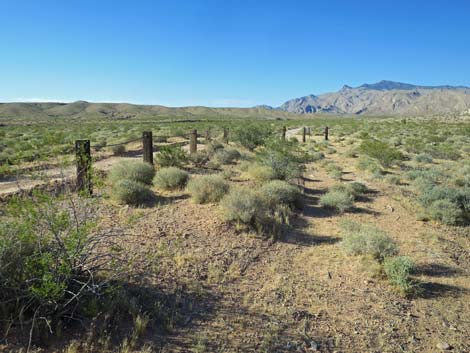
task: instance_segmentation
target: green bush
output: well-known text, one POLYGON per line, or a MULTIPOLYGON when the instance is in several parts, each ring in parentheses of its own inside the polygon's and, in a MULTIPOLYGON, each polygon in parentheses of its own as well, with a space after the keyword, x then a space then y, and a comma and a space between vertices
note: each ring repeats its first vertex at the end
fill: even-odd
POLYGON ((449 225, 456 225, 461 224, 464 220, 464 213, 462 209, 455 203, 447 199, 433 201, 426 210, 426 212, 432 220, 433 219, 439 221, 444 224, 449 225))
POLYGON ((403 154, 397 149, 388 145, 388 144, 381 141, 375 140, 367 140, 362 142, 359 148, 360 152, 365 154, 370 157, 377 160, 383 167, 387 168, 395 163, 404 159, 403 154))
POLYGON ((156 155, 156 160, 157 164, 161 167, 180 167, 184 165, 187 161, 187 155, 185 151, 181 147, 177 146, 161 146, 159 150, 156 155))
POLYGON ((337 184, 333 186, 328 190, 332 191, 346 193, 348 193, 352 195, 355 199, 359 196, 364 194, 367 190, 367 186, 359 182, 352 182, 350 183, 343 183, 337 184))
POLYGON ((223 177, 219 175, 204 175, 190 180, 187 186, 187 190, 191 195, 192 199, 197 203, 202 203, 217 202, 228 192, 229 188, 229 184, 225 181, 223 177))
POLYGON ((154 180, 154 185, 162 189, 170 190, 175 189, 180 189, 185 187, 189 178, 189 174, 187 172, 176 167, 166 167, 168 168, 163 168, 156 173, 154 180))
POLYGON ((310 152, 311 160, 314 161, 318 161, 324 159, 325 157, 324 153, 320 152, 312 152, 311 154, 310 152))
POLYGON ((386 274, 389 281, 400 290, 403 294, 407 295, 411 294, 416 287, 416 283, 411 279, 410 275, 415 268, 415 265, 411 259, 404 256, 395 257, 385 258, 384 263, 384 270, 386 274))
POLYGON ((268 203, 270 205, 271 209, 275 209, 276 206, 282 204, 288 206, 292 208, 301 206, 301 194, 299 190, 296 186, 290 184, 285 181, 279 180, 274 180, 264 184, 261 188, 261 193, 268 203))
POLYGON ((267 218, 267 210, 266 203, 262 196, 257 192, 247 187, 234 188, 222 199, 221 203, 224 219, 228 221, 234 221, 252 225, 263 224, 265 219, 267 218))
POLYGON ((56 330, 58 323, 71 321, 77 317, 85 318, 89 316, 86 309, 91 302, 101 303, 106 292, 110 292, 109 283, 120 270, 122 263, 119 253, 120 247, 114 243, 110 233, 101 233, 92 218, 94 207, 91 200, 54 199, 43 193, 34 192, 28 199, 14 198, 6 210, 5 218, 0 223, 0 301, 1 305, 0 319, 5 327, 16 327, 15 334, 23 327, 37 335, 44 337, 56 330), (96 250, 105 243, 110 248, 98 254, 96 250))
POLYGON ((272 128, 262 125, 253 125, 247 125, 237 128, 234 132, 234 139, 243 146, 249 150, 253 150, 257 147, 264 144, 267 139, 272 133, 272 128))
POLYGON ((112 167, 109 173, 108 178, 111 183, 115 183, 124 179, 132 180, 133 181, 148 185, 152 184, 153 177, 155 176, 155 169, 151 164, 138 161, 121 161, 112 167))
POLYGON ((395 255, 398 253, 398 247, 394 240, 393 240, 384 232, 372 225, 366 225, 351 221, 343 221, 341 224, 343 238, 342 243, 343 248, 349 253, 355 255, 370 255, 380 261, 387 257, 395 255))
POLYGON ((340 213, 344 213, 347 210, 352 208, 354 204, 354 195, 349 192, 345 190, 330 190, 325 194, 320 197, 320 205, 327 208, 331 208, 336 210, 340 213))
POLYGON ((116 182, 112 185, 111 194, 114 199, 120 203, 137 206, 142 205, 148 202, 153 200, 155 196, 148 186, 142 183, 138 182, 134 180, 127 179, 123 179, 116 182))
POLYGON ((274 179, 275 177, 275 173, 271 167, 263 165, 260 165, 256 163, 252 163, 248 166, 247 170, 247 174, 253 179, 259 182, 263 182, 274 179))

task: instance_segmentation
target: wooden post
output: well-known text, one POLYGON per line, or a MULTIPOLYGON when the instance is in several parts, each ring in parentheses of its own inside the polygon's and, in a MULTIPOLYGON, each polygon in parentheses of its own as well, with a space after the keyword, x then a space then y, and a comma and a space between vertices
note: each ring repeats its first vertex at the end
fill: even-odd
POLYGON ((302 140, 303 143, 307 142, 306 141, 306 127, 303 127, 302 140))
POLYGON ((308 127, 308 136, 311 137, 311 127, 308 127))
POLYGON ((286 126, 283 126, 282 131, 282 140, 285 141, 286 139, 286 133, 287 129, 286 126))
POLYGON ((153 164, 153 144, 152 131, 144 131, 142 136, 143 152, 143 161, 150 164, 153 164))
POLYGON ((90 149, 90 140, 76 140, 75 145, 76 156, 77 178, 76 187, 77 185, 77 191, 92 196, 91 154, 90 149))
POLYGON ((223 139, 224 143, 228 144, 229 140, 229 130, 228 128, 224 128, 223 131, 223 139))
POLYGON ((325 140, 328 140, 329 128, 327 127, 326 126, 324 132, 325 136, 325 140))
POLYGON ((197 130, 192 130, 190 134, 190 154, 196 153, 197 151, 197 130))
POLYGON ((209 144, 210 140, 210 131, 208 128, 205 132, 205 143, 208 144, 209 144))

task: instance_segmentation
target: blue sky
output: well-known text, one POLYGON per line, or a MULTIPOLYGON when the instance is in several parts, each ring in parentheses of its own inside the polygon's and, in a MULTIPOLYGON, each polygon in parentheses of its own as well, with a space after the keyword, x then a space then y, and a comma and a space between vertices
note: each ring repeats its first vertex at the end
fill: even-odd
POLYGON ((356 86, 366 82, 372 83, 384 79, 430 85, 445 84, 470 85, 470 0, 318 1, 272 1, 215 0, 172 1, 44 0, 38 1, 0 0, 0 101, 60 100, 64 101, 85 100, 169 105, 248 106, 259 104, 279 105, 290 98, 339 90, 343 84, 356 86))

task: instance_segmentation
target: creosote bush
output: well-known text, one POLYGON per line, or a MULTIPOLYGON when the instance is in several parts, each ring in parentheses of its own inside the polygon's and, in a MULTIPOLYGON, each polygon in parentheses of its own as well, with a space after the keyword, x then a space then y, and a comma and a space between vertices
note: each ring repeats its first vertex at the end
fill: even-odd
POLYGON ((354 195, 347 190, 341 190, 330 190, 325 194, 320 197, 320 205, 324 207, 334 209, 338 211, 339 213, 343 213, 347 210, 352 208, 354 204, 354 195))
POLYGON ((156 155, 156 160, 157 164, 161 167, 169 167, 173 166, 176 167, 180 167, 184 165, 187 161, 188 157, 185 151, 181 147, 177 146, 161 146, 159 150, 156 155))
POLYGON ((189 174, 187 172, 176 167, 166 167, 168 168, 163 168, 156 173, 154 180, 154 185, 162 189, 170 190, 175 189, 181 189, 185 187, 189 178, 189 174))
POLYGON ((285 181, 279 180, 274 180, 264 184, 261 188, 261 193, 268 203, 273 210, 277 205, 283 204, 291 208, 295 207, 300 208, 301 206, 301 195, 300 191, 297 186, 292 185, 285 181))
POLYGON ((229 185, 225 179, 220 175, 205 175, 190 180, 187 186, 187 189, 195 203, 204 203, 217 202, 221 200, 224 195, 229 191, 229 185))
POLYGON ((125 179, 147 185, 151 185, 153 179, 155 175, 155 169, 151 164, 138 161, 122 161, 113 166, 110 171, 108 177, 109 181, 113 184, 117 182, 125 179))
POLYGON ((154 199, 155 195, 148 186, 142 183, 138 182, 134 180, 127 179, 123 179, 116 182, 112 185, 111 194, 112 196, 117 202, 137 206, 142 205, 154 199))
POLYGON ((391 166, 395 163, 404 159, 403 154, 396 148, 391 146, 384 142, 376 140, 364 140, 359 147, 359 151, 372 158, 377 160, 383 167, 387 168, 391 166))
POLYGON ((411 278, 411 274, 415 268, 415 264, 413 262, 409 257, 401 256, 386 258, 385 259, 383 264, 385 273, 389 281, 400 290, 401 293, 405 295, 410 295, 416 288, 416 284, 411 278))
POLYGON ((341 243, 343 248, 349 253, 355 255, 370 255, 381 262, 385 258, 398 254, 398 247, 395 241, 389 237, 386 233, 372 225, 358 223, 353 221, 348 220, 341 223, 342 233, 343 239, 341 243))

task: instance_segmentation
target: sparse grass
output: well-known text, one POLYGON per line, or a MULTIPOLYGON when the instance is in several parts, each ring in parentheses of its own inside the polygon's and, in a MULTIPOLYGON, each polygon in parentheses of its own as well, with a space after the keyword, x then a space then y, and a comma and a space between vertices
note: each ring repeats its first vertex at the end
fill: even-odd
POLYGON ((217 202, 221 200, 223 196, 227 193, 229 189, 229 185, 223 177, 219 175, 208 175, 204 176, 201 176, 190 180, 187 186, 187 189, 195 203, 202 203, 217 202))

